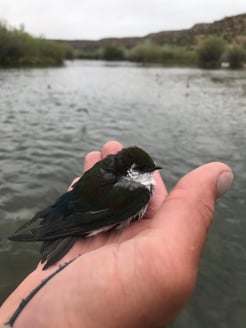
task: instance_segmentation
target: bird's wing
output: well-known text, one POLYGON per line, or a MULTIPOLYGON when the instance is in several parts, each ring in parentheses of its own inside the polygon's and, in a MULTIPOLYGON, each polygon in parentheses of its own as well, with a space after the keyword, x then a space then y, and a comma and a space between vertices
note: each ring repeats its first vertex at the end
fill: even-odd
POLYGON ((72 205, 74 201, 74 196, 72 190, 64 194, 56 200, 56 201, 53 205, 42 210, 36 213, 31 220, 27 221, 17 229, 15 233, 9 237, 10 240, 15 241, 38 241, 37 236, 40 229, 50 221, 58 222, 59 220, 63 220, 64 218, 72 213, 72 205))
MULTIPOLYGON (((50 208, 50 214, 47 208, 46 211, 46 218, 37 218, 22 226, 11 239, 14 240, 31 241, 44 241, 53 240, 70 236, 87 235, 91 232, 107 226, 116 226, 122 222, 133 216, 144 207, 146 206, 150 198, 150 194, 148 190, 144 188, 136 188, 132 190, 120 187, 116 187, 106 195, 107 202, 103 199, 100 206, 95 209, 91 209, 84 211, 84 207, 78 204, 74 206, 72 211, 65 216, 56 208, 50 208)), ((59 206, 59 201, 57 206, 59 206)))

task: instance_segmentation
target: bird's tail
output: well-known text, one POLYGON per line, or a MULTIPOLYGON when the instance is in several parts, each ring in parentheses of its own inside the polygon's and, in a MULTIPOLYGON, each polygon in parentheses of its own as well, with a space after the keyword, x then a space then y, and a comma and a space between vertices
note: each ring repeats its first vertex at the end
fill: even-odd
POLYGON ((55 263, 61 259, 69 250, 74 244, 78 237, 74 236, 70 236, 65 238, 61 238, 54 240, 45 241, 42 243, 40 251, 42 256, 41 260, 41 264, 42 263, 46 262, 42 270, 46 270, 47 268, 55 263))
POLYGON ((39 234, 39 230, 43 220, 49 215, 54 213, 52 212, 56 211, 51 207, 49 207, 35 214, 33 218, 31 220, 27 221, 16 230, 14 234, 8 237, 9 240, 14 241, 30 242, 37 241, 41 241, 39 234))

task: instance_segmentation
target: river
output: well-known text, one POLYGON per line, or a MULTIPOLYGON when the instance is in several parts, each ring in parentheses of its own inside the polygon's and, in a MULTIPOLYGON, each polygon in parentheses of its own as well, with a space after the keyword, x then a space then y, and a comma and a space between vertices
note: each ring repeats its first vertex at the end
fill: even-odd
POLYGON ((146 149, 163 168, 162 175, 169 189, 187 172, 201 164, 212 161, 223 161, 232 167, 235 175, 235 181, 232 188, 217 204, 216 218, 210 231, 201 262, 196 289, 189 303, 171 327, 208 328, 245 327, 246 317, 246 217, 246 70, 239 71, 223 70, 219 71, 182 68, 145 67, 127 63, 108 63, 100 61, 69 61, 63 68, 0 70, 0 302, 10 293, 27 273, 33 269, 39 258, 38 245, 13 243, 6 239, 25 219, 48 204, 65 190, 71 180, 81 174, 83 159, 87 151, 100 149, 104 142, 113 139, 119 140, 125 145, 137 145, 146 149))

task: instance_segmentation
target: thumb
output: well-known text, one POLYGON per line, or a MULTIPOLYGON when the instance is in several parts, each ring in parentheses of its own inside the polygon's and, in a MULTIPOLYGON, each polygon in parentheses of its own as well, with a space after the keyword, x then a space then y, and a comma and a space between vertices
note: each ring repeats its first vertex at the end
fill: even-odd
POLYGON ((202 249, 206 239, 207 232, 213 218, 216 199, 229 189, 233 180, 233 175, 231 169, 225 164, 214 162, 202 166, 185 175, 177 184, 163 203, 160 209, 152 221, 153 227, 161 231, 162 235, 169 250, 174 257, 182 264, 191 265, 193 270, 197 267, 202 249))

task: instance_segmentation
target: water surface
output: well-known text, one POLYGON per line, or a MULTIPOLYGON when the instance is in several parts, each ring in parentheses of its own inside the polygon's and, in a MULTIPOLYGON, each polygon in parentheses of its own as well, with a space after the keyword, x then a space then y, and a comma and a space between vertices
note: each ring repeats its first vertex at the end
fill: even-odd
POLYGON ((116 63, 112 65, 98 61, 75 61, 62 68, 11 70, 0 70, 0 254, 0 297, 2 301, 27 273, 33 269, 39 258, 38 246, 12 243, 5 239, 25 219, 31 217, 33 213, 46 206, 65 190, 71 180, 81 173, 84 155, 89 151, 100 149, 103 143, 112 139, 120 140, 124 145, 137 145, 146 149, 163 168, 162 173, 169 190, 182 175, 201 164, 212 161, 222 161, 234 168, 235 182, 230 192, 218 202, 216 217, 208 238, 201 262, 197 286, 193 296, 183 312, 172 326, 176 328, 244 327, 246 320, 246 243, 245 234, 246 224, 245 215, 246 175, 245 171, 246 159, 246 71, 205 71, 197 69, 150 67, 116 63))

